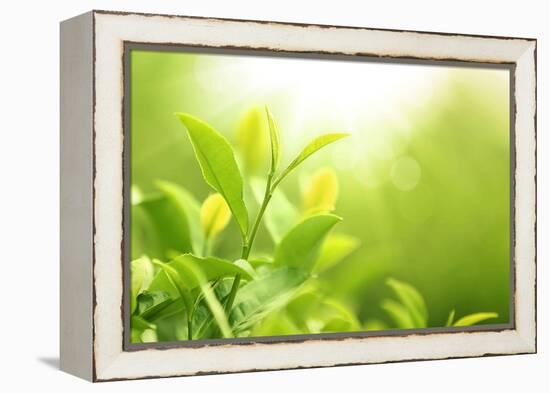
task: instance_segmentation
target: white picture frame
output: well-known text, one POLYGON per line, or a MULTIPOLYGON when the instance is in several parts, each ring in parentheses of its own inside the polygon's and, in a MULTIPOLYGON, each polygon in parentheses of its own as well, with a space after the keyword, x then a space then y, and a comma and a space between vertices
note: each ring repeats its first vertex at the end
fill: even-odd
POLYGON ((536 40, 531 39, 282 23, 97 11, 92 11, 61 23, 61 276, 60 356, 62 370, 91 381, 99 381, 345 365, 530 353, 536 351, 536 40), (327 338, 314 335, 298 340, 250 340, 191 346, 183 344, 162 348, 131 348, 124 344, 124 294, 125 287, 124 206, 125 185, 124 146, 125 44, 135 44, 225 48, 334 56, 360 56, 394 61, 407 60, 500 64, 510 68, 512 78, 514 172, 512 184, 513 255, 513 321, 509 326, 487 329, 431 330, 357 336, 342 334, 327 338))

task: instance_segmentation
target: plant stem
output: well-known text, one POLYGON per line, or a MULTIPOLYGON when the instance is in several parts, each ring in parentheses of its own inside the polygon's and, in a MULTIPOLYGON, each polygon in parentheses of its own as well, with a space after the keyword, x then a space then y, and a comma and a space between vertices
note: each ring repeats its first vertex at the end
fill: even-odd
POLYGON ((271 180, 272 176, 269 175, 264 196, 264 199, 252 228, 249 239, 249 243, 247 248, 243 254, 241 259, 247 259, 251 250, 252 246, 258 230, 259 229, 259 225, 264 214, 268 204, 272 196, 271 187, 271 180))
POLYGON ((248 255, 249 250, 248 243, 244 243, 246 244, 243 244, 241 254, 241 259, 244 259, 244 256, 247 255, 248 255))
POLYGON ((188 314, 187 324, 188 330, 188 340, 192 340, 193 339, 192 336, 193 336, 192 331, 192 315, 190 314, 188 314))
POLYGON ((227 302, 225 306, 225 310, 227 314, 228 315, 229 315, 234 302, 239 285, 240 284, 241 276, 240 274, 237 274, 234 279, 233 282, 230 293, 228 297, 227 302))
MULTIPOLYGON (((248 242, 245 236, 242 249, 241 259, 247 260, 248 258, 261 221, 272 195, 273 189, 272 191, 271 183, 274 175, 271 171, 268 176, 263 201, 251 230, 248 242)), ((234 279, 228 299, 224 310, 229 314, 233 305, 240 282, 241 277, 238 273, 234 279)))

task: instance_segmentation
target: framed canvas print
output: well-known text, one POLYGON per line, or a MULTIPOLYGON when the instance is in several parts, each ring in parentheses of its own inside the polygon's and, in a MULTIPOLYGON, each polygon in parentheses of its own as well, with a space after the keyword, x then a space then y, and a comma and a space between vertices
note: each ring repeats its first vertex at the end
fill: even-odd
POLYGON ((81 377, 96 381, 529 353, 536 352, 536 40, 530 39, 94 11, 61 23, 61 369, 81 377))

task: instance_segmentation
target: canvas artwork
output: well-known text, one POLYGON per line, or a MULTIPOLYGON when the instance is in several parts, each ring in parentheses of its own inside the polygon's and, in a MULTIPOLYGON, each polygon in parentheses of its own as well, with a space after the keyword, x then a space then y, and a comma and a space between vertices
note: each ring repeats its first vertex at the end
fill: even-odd
POLYGON ((129 345, 154 345, 165 343, 289 340, 311 336, 400 334, 404 332, 480 330, 511 325, 513 320, 511 239, 514 225, 511 215, 513 160, 510 68, 497 65, 360 58, 134 45, 128 50, 125 62, 127 174, 125 209, 127 279, 125 286, 129 345))
POLYGON ((60 369, 90 381, 118 380, 535 353, 537 349, 536 287, 537 171, 537 39, 370 28, 103 11, 91 11, 60 23, 60 369))

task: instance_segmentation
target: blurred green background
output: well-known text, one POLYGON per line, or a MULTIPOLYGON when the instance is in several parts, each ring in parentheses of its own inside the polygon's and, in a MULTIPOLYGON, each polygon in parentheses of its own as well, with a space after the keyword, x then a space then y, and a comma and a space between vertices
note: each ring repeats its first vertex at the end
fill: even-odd
MULTIPOLYGON (((320 152, 280 185, 291 202, 300 205, 300 188, 309 174, 322 166, 336 169, 340 187, 335 213, 344 219, 334 231, 353 235, 361 240, 360 248, 322 277, 325 289, 353 309, 361 321, 374 318, 387 322, 387 315, 378 307, 381 300, 392 295, 384 280, 390 276, 413 284, 424 297, 428 306, 430 326, 443 326, 450 310, 455 308, 458 316, 481 311, 497 311, 500 317, 486 323, 507 323, 509 318, 510 231, 509 72, 502 69, 472 68, 280 57, 131 50, 131 183, 145 193, 154 193, 156 179, 170 180, 188 188, 201 202, 212 192, 204 182, 184 128, 173 113, 187 112, 211 124, 237 148, 236 129, 243 114, 251 107, 267 104, 278 122, 281 134, 283 167, 313 136, 328 132, 350 132, 352 136, 320 152)), ((232 222, 216 251, 221 257, 238 258, 240 251, 240 240, 236 225, 232 222)), ((273 244, 262 227, 255 246, 255 253, 270 252, 273 244)), ((266 136, 258 135, 259 150, 268 149, 266 136)), ((254 204, 249 192, 245 190, 246 203, 254 204)))

